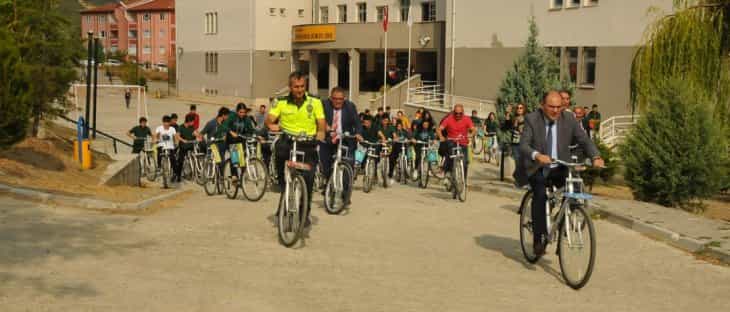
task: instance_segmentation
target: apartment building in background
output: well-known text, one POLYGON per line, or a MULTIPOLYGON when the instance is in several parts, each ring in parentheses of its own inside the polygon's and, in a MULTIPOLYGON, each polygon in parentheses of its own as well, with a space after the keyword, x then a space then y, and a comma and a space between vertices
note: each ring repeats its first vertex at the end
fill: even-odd
POLYGON ((81 11, 81 19, 82 37, 86 38, 87 32, 91 31, 100 38, 105 52, 126 51, 130 58, 140 64, 147 64, 153 67, 158 66, 174 67, 176 62, 176 33, 175 0, 138 0, 134 1, 121 1, 94 8, 87 9, 81 11))
POLYGON ((671 13, 673 9, 672 0, 525 0, 457 1, 447 0, 446 60, 444 83, 447 91, 458 95, 478 98, 495 99, 505 74, 523 51, 528 34, 528 19, 534 15, 538 27, 540 43, 549 48, 558 56, 561 66, 561 74, 573 81, 576 87, 574 98, 579 106, 590 106, 597 104, 604 117, 630 114, 630 77, 632 61, 641 41, 646 28, 661 15, 671 13), (454 52, 454 78, 451 80, 451 56, 454 52))
POLYGON ((239 100, 267 99, 287 84, 287 76, 292 71, 291 48, 291 30, 293 25, 312 23, 312 2, 308 0, 212 0, 210 1, 178 1, 176 12, 178 20, 177 35, 178 68, 177 66, 178 94, 183 97, 231 104, 239 100))
POLYGON ((575 101, 582 106, 597 104, 605 117, 629 113, 630 73, 632 60, 648 25, 664 14, 673 12, 672 0, 501 0, 479 1, 452 0, 249 0, 214 0, 208 1, 182 1, 178 5, 178 74, 180 93, 207 98, 213 101, 228 103, 234 98, 258 99, 270 97, 287 85, 286 76, 294 68, 309 74, 309 93, 326 96, 328 89, 337 86, 345 87, 354 101, 365 102, 381 89, 385 70, 400 73, 399 80, 409 71, 421 75, 422 79, 441 85, 450 94, 489 100, 495 100, 501 83, 514 61, 523 53, 528 34, 529 18, 534 17, 538 27, 540 43, 552 50, 559 59, 562 73, 576 84, 575 101), (387 7, 389 24, 387 59, 383 53, 384 39, 382 25, 387 7), (411 41, 411 68, 408 68, 409 18, 412 22, 411 41))

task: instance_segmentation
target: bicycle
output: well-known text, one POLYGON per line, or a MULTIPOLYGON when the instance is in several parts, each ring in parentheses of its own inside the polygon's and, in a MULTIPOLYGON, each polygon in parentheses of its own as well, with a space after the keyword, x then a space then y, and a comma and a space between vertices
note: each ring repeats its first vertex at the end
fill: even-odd
POLYGON ((337 151, 334 157, 334 161, 332 167, 332 173, 326 184, 324 197, 325 209, 329 214, 338 214, 348 206, 352 192, 352 188, 354 177, 354 169, 349 161, 353 159, 349 155, 349 148, 343 144, 346 139, 355 139, 355 136, 349 134, 349 132, 345 132, 341 137, 337 145, 337 151))
POLYGON ((462 152, 462 147, 457 143, 461 140, 461 136, 456 138, 448 138, 448 141, 454 142, 455 146, 451 148, 451 152, 449 156, 452 160, 452 167, 449 175, 448 176, 448 181, 449 187, 447 187, 447 191, 451 191, 453 200, 458 198, 461 202, 466 202, 467 192, 465 170, 465 156, 462 152))
POLYGON ((398 140, 393 143, 399 143, 401 151, 398 157, 398 159, 395 165, 396 181, 398 181, 402 184, 407 184, 408 180, 410 179, 414 180, 411 174, 412 174, 413 168, 411 160, 409 156, 409 147, 407 144, 410 142, 407 140, 398 140))
POLYGON ((280 198, 277 214, 277 224, 279 241, 286 247, 290 247, 297 243, 302 236, 303 230, 305 226, 309 208, 308 201, 308 195, 307 184, 301 172, 313 170, 312 166, 302 161, 305 156, 304 152, 298 151, 297 147, 298 143, 305 142, 312 142, 313 138, 302 133, 295 136, 290 136, 292 139, 292 148, 290 154, 290 160, 286 161, 284 172, 285 186, 280 198))
MULTIPOLYGON (((498 166, 500 161, 498 155, 497 157, 498 152, 498 148, 496 142, 497 139, 496 132, 489 132, 486 137, 487 139, 483 141, 484 143, 483 150, 484 148, 483 160, 487 163, 491 162, 494 158, 498 166)), ((475 155, 477 154, 475 151, 475 155)))
POLYGON ((391 143, 391 139, 386 142, 381 143, 380 160, 378 165, 379 165, 383 188, 387 188, 389 183, 388 179, 389 175, 389 157, 391 153, 392 146, 391 143))
MULTIPOLYGON (((596 250, 595 231, 592 221, 585 209, 593 196, 584 192, 584 184, 578 173, 586 169, 587 164, 575 162, 578 157, 573 157, 573 164, 559 160, 553 160, 553 164, 568 168, 568 175, 565 181, 565 186, 558 188, 554 185, 547 185, 546 215, 547 229, 547 244, 553 242, 557 239, 557 253, 563 278, 570 287, 577 290, 585 286, 591 277, 595 261, 596 250), (587 260, 584 266, 573 267, 568 252, 577 251, 581 254, 588 250, 587 260), (570 276, 573 273, 577 273, 577 277, 570 276), (585 248, 586 243, 590 244, 589 248, 585 248), (559 210, 553 209, 559 205, 559 210)), ((541 256, 534 254, 533 243, 527 240, 533 240, 533 227, 531 203, 533 195, 533 190, 529 188, 522 199, 518 213, 520 217, 520 242, 524 257, 531 263, 536 263, 541 256)))
POLYGON ((477 135, 475 136, 474 137, 471 143, 471 147, 474 155, 479 155, 484 150, 486 154, 486 149, 484 145, 485 144, 487 140, 484 140, 484 130, 479 127, 478 128, 477 135))
POLYGON ((245 198, 254 202, 260 200, 266 192, 266 189, 268 181, 268 176, 266 167, 261 157, 259 140, 255 137, 250 137, 246 139, 245 166, 245 175, 239 172, 240 180, 239 187, 240 187, 245 198))
MULTIPOLYGON (((174 150, 172 149, 162 147, 162 151, 160 165, 162 175, 163 188, 167 189, 168 188, 172 178, 172 169, 171 154, 174 150)), ((168 137, 166 135, 162 137, 164 141, 164 137, 168 137)))
POLYGON ((416 179, 420 188, 427 188, 431 170, 432 170, 431 166, 436 160, 434 153, 437 154, 437 151, 433 148, 434 144, 428 142, 417 140, 412 141, 417 146, 414 148, 420 148, 421 153, 419 159, 415 160, 418 164, 418 170, 414 170, 416 173, 416 179))
POLYGON ((218 143, 222 143, 224 139, 216 139, 212 140, 209 140, 207 145, 204 166, 204 176, 205 182, 203 185, 205 192, 208 196, 212 196, 216 194, 222 194, 224 189, 224 188, 221 170, 222 157, 220 153, 220 149, 218 147, 218 143))
POLYGON ((372 143, 365 141, 359 143, 366 148, 366 154, 363 178, 363 190, 365 193, 369 193, 377 182, 377 169, 376 167, 380 156, 377 151, 377 147, 383 144, 379 143, 372 143))
POLYGON ((135 141, 143 141, 144 146, 142 152, 139 156, 140 164, 142 171, 142 175, 144 176, 151 182, 155 181, 157 176, 157 159, 156 155, 157 151, 152 144, 151 137, 148 136, 144 138, 136 138, 135 141))
POLYGON ((201 185, 204 181, 202 179, 202 171, 203 161, 205 154, 200 152, 199 142, 195 141, 187 144, 192 144, 193 148, 187 151, 184 155, 180 155, 183 159, 183 163, 181 175, 183 179, 189 180, 193 180, 197 183, 201 185))
POLYGON ((270 157, 269 162, 267 167, 267 172, 269 179, 269 183, 272 185, 278 185, 278 173, 276 169, 276 152, 275 147, 281 135, 281 132, 268 131, 268 138, 263 142, 269 144, 270 144, 270 157))

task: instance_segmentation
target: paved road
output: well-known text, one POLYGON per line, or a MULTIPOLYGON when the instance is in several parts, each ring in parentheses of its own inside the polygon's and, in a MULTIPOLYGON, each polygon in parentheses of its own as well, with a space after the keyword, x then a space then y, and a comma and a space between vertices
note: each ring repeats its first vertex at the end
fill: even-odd
POLYGON ((552 253, 535 266, 524 263, 519 246, 514 201, 473 191, 465 204, 455 203, 438 189, 421 190, 399 186, 388 190, 376 189, 372 194, 355 193, 352 210, 345 216, 328 216, 320 209, 321 197, 315 196, 314 226, 303 249, 285 249, 278 244, 271 215, 278 196, 269 193, 259 204, 207 197, 199 190, 175 206, 148 216, 123 216, 42 206, 0 197, 0 307, 5 311, 544 311, 549 308, 573 311, 722 311, 730 307, 730 269, 713 265, 609 223, 597 221, 599 244, 596 270, 590 283, 578 293, 561 283, 557 259, 552 253))

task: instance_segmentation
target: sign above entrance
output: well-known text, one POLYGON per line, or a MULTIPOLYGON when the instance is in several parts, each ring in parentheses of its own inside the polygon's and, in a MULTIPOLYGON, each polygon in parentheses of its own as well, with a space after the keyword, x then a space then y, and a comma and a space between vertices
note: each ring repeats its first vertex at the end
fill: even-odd
POLYGON ((294 33, 293 42, 297 43, 306 42, 327 42, 336 40, 336 29, 335 25, 304 25, 300 26, 294 26, 294 33))

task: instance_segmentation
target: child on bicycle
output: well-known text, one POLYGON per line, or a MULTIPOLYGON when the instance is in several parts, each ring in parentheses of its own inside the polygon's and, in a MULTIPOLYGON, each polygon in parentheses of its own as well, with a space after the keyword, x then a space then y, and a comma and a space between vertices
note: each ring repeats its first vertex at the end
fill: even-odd
POLYGON ((133 144, 132 153, 137 154, 143 150, 144 146, 144 142, 147 137, 151 137, 152 135, 150 128, 147 125, 147 120, 144 116, 139 119, 139 125, 132 128, 128 131, 127 136, 133 139, 133 144))

